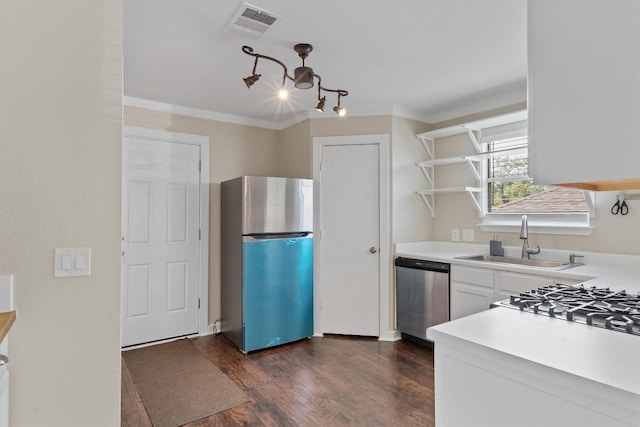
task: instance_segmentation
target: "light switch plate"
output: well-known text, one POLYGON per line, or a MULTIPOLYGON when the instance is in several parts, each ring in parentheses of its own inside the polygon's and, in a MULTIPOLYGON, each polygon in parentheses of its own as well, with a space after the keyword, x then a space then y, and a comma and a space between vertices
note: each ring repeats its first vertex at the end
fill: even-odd
POLYGON ((461 230, 453 228, 455 229, 451 229, 451 240, 454 241, 460 241, 460 231, 461 230))
POLYGON ((65 277, 88 276, 91 274, 91 247, 85 247, 83 248, 55 248, 54 255, 54 277, 65 277))

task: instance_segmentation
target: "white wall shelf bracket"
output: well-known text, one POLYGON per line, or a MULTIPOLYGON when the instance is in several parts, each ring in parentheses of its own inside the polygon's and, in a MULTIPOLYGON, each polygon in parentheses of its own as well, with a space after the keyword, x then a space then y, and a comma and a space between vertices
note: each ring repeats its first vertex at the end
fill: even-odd
POLYGON ((480 160, 476 159, 467 158, 466 160, 469 167, 473 174, 476 181, 480 183, 482 180, 481 173, 481 169, 482 165, 480 160))
POLYGON ((472 142, 477 153, 478 153, 482 152, 481 145, 478 141, 474 132, 470 127, 466 126, 465 127, 466 131, 471 141, 472 142))
POLYGON ((417 137, 423 148, 427 154, 428 159, 433 159, 434 157, 434 149, 435 139, 426 137, 418 135, 417 137))
POLYGON ((478 213, 478 217, 482 217, 482 207, 480 199, 481 195, 481 193, 480 189, 476 189, 478 190, 477 192, 473 191, 467 191, 467 193, 473 202, 475 207, 476 207, 478 213))
POLYGON ((424 191, 417 191, 416 193, 420 196, 422 200, 428 209, 432 217, 436 216, 435 215, 434 197, 433 193, 428 192, 424 191))
POLYGON ((422 173, 425 179, 428 183, 431 188, 434 187, 435 182, 434 179, 434 170, 433 166, 424 163, 427 163, 425 162, 420 162, 415 164, 418 166, 422 173))

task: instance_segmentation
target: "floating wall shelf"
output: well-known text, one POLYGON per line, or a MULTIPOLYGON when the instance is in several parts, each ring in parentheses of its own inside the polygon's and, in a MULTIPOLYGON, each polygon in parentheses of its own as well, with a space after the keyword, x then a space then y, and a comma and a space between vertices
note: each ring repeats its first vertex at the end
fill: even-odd
POLYGON ((482 152, 481 138, 482 130, 510 123, 526 120, 528 113, 524 110, 495 117, 420 133, 415 136, 421 144, 427 155, 427 160, 416 163, 426 180, 429 188, 416 191, 430 211, 431 216, 435 217, 435 195, 443 193, 466 192, 470 197, 480 216, 482 212, 481 194, 482 172, 482 160, 488 157, 491 153, 482 152), (476 182, 476 186, 471 186, 448 188, 436 188, 435 181, 435 167, 455 164, 466 163, 476 182), (466 133, 473 146, 475 154, 463 156, 444 158, 435 158, 435 139, 466 133))

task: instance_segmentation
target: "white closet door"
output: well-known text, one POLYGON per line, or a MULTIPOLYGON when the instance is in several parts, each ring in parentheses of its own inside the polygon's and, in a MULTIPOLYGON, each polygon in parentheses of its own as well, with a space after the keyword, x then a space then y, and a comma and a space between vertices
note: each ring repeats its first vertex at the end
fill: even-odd
POLYGON ((199 268, 200 146, 164 141, 155 141, 126 137, 123 146, 123 244, 122 345, 126 346, 191 334, 198 333, 199 295, 199 268))

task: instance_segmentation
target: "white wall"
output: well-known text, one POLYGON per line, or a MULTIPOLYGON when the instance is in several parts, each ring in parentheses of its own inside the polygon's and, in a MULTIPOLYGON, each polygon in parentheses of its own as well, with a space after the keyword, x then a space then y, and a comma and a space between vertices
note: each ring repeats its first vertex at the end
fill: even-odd
POLYGON ((11 350, 10 425, 15 427, 60 426, 114 426, 120 423, 120 205, 122 70, 122 0, 66 0, 54 1, 3 0, 0 7, 0 38, 2 45, 2 65, 0 69, 0 142, 2 149, 0 164, 2 202, 0 206, 0 272, 14 274, 17 319, 10 333, 11 350), (53 261, 54 247, 88 246, 92 248, 92 275, 88 277, 53 279, 53 261))
POLYGON ((427 208, 420 198, 416 193, 417 190, 427 188, 425 178, 415 163, 426 158, 426 154, 421 144, 414 135, 430 130, 425 123, 400 117, 393 117, 392 124, 392 226, 392 241, 396 243, 431 240, 433 235, 432 226, 432 219, 427 208))

